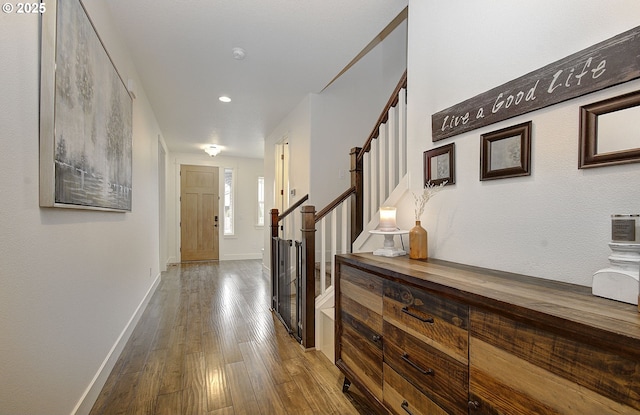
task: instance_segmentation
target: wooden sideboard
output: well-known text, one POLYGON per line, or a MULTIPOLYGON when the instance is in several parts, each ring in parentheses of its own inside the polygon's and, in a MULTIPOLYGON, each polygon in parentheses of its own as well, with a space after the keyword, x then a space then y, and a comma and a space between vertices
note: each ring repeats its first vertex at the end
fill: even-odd
POLYGON ((502 415, 530 414, 577 415, 640 414, 640 314, 635 306, 593 296, 589 288, 585 287, 436 260, 418 261, 403 257, 388 258, 366 254, 347 254, 336 257, 336 364, 345 375, 344 392, 353 381, 381 412, 399 415, 445 415, 471 414, 502 415))

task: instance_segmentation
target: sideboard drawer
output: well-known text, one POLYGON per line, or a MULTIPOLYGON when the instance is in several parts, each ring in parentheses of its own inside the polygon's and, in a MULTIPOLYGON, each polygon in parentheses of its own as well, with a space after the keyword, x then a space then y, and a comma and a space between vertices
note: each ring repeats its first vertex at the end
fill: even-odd
POLYGON ((452 356, 462 363, 468 364, 468 306, 444 298, 410 286, 387 280, 384 284, 384 318, 433 347, 452 356))
POLYGON ((383 330, 384 340, 384 355, 385 363, 403 377, 449 414, 467 414, 468 392, 468 366, 460 362, 446 354, 426 344, 385 320, 383 330))
POLYGON ((336 356, 342 361, 378 400, 382 401, 382 366, 383 362, 382 319, 382 278, 348 266, 342 266, 340 270, 338 306, 341 327, 335 340, 339 343, 339 352, 336 356))
POLYGON ((342 266, 340 272, 340 289, 342 295, 347 295, 364 306, 381 315, 382 313, 382 298, 383 282, 382 278, 355 268, 347 266, 342 266))
POLYGON ((518 413, 529 414, 574 414, 589 415, 612 414, 640 414, 640 361, 607 351, 578 340, 553 333, 500 315, 472 308, 470 336, 470 400, 478 402, 478 409, 471 414, 503 414, 518 408, 518 413))
POLYGON ((386 364, 384 366, 384 405, 396 415, 449 415, 443 409, 418 390, 405 379, 386 364))

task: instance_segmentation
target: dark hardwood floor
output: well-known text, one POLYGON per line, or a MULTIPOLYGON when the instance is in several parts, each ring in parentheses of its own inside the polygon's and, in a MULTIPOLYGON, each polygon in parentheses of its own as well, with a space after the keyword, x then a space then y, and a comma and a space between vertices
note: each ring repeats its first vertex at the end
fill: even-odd
POLYGON ((337 368, 320 352, 303 350, 269 309, 270 285, 268 276, 263 275, 260 260, 184 264, 171 267, 162 277, 161 283, 142 316, 91 411, 91 415, 143 414, 276 415, 350 415, 374 414, 354 385, 344 395, 341 390, 343 378, 337 368))

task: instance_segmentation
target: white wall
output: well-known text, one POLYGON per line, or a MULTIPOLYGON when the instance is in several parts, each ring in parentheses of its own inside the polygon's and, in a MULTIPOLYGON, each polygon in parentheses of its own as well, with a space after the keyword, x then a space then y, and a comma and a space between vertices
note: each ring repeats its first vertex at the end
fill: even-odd
MULTIPOLYGON (((265 141, 265 182, 273 199, 267 199, 267 210, 275 206, 274 180, 275 160, 273 156, 276 143, 288 136, 290 150, 290 188, 296 189, 296 197, 290 199, 290 206, 307 193, 311 198, 304 204, 314 205, 318 211, 350 187, 350 148, 364 145, 375 123, 406 68, 407 36, 407 21, 401 24, 380 43, 351 68, 320 93, 308 95, 281 123, 265 141)), ((265 252, 269 252, 270 229, 265 229, 265 252)), ((263 265, 269 267, 268 254, 263 265)))
MULTIPOLYGON (((285 139, 289 142, 290 171, 289 180, 289 188, 296 190, 296 196, 290 198, 290 204, 296 203, 300 198, 309 193, 310 185, 310 138, 311 134, 310 111, 310 104, 313 94, 309 94, 297 106, 265 140, 264 162, 265 184, 265 209, 267 213, 277 206, 276 201, 275 177, 276 167, 276 144, 285 139)), ((271 239, 270 216, 266 217, 263 239, 264 252, 263 263, 264 268, 270 268, 270 243, 271 239)))
MULTIPOLYGON (((429 202, 422 218, 423 224, 429 232, 429 256, 475 265, 590 286, 593 273, 608 265, 611 213, 640 213, 640 164, 577 170, 579 106, 640 88, 640 81, 635 81, 575 99, 435 143, 431 142, 431 114, 511 80, 634 27, 640 22, 640 3, 635 0, 617 0, 608 2, 579 0, 519 2, 516 8, 512 0, 455 0, 444 2, 415 0, 409 6, 408 101, 409 162, 412 189, 420 191, 422 181, 422 151, 455 141, 456 148, 456 184, 448 187, 429 202), (480 134, 528 121, 533 120, 531 177, 479 182, 480 134)), ((406 195, 397 213, 401 225, 408 228, 414 223, 412 195, 406 195)))
MULTIPOLYGON (((127 324, 159 278, 158 241, 157 142, 159 128, 143 91, 138 89, 133 111, 133 206, 131 214, 68 209, 40 209, 38 200, 39 140, 39 17, 35 15, 2 14, 0 18, 0 74, 3 78, 0 99, 0 224, 0 353, 0 414, 71 414, 79 404, 78 413, 87 413, 115 360, 106 360, 121 334, 127 337, 127 324), (94 389, 88 389, 99 373, 94 389), (107 366, 103 372, 98 371, 104 362, 107 366)), ((138 79, 125 47, 115 31, 104 3, 87 0, 87 7, 104 43, 124 79, 138 79)))
POLYGON ((180 262, 180 254, 179 250, 180 242, 180 209, 179 205, 180 189, 180 165, 202 165, 219 167, 220 189, 219 187, 220 203, 219 208, 220 216, 219 260, 252 259, 262 259, 263 227, 257 227, 257 178, 263 175, 264 163, 262 159, 226 157, 221 154, 213 158, 203 152, 200 154, 170 153, 167 168, 167 192, 168 196, 167 215, 169 262, 173 263, 180 262), (234 169, 235 189, 235 223, 234 236, 223 236, 222 214, 224 205, 224 168, 234 169))
POLYGON ((350 149, 354 147, 362 147, 407 66, 407 21, 405 20, 378 45, 320 94, 314 95, 311 106, 311 184, 310 203, 321 209, 350 187, 350 149))

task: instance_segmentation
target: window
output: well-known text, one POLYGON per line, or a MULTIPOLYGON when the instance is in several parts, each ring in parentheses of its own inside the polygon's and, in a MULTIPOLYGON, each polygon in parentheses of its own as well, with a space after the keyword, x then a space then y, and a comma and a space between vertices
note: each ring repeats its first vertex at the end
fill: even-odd
POLYGON ((257 206, 258 210, 257 221, 257 226, 264 226, 265 219, 264 204, 264 177, 260 176, 258 179, 258 183, 257 206))
POLYGON ((224 171, 224 235, 234 235, 234 214, 233 210, 234 208, 233 204, 234 200, 234 189, 233 184, 234 178, 233 169, 225 168, 224 171))

